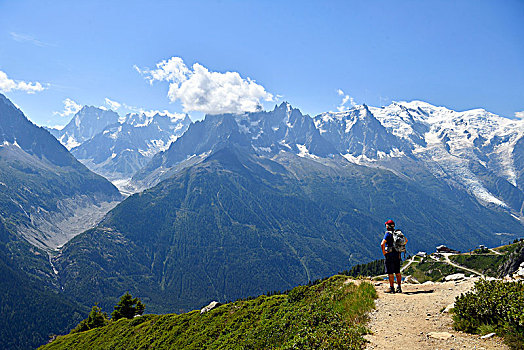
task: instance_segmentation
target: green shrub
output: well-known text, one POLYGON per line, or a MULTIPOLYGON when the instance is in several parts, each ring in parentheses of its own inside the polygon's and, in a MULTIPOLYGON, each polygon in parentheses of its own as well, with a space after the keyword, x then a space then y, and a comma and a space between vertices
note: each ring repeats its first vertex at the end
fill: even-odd
POLYGON ((301 285, 294 288, 288 293, 288 302, 293 303, 297 302, 303 299, 307 293, 308 287, 306 286, 301 285))
POLYGON ((492 327, 498 334, 504 336, 507 343, 514 349, 521 349, 524 345, 524 283, 480 280, 476 282, 473 291, 461 294, 455 301, 455 307, 453 312, 454 328, 460 330, 472 333, 482 333, 486 331, 488 327, 492 327))

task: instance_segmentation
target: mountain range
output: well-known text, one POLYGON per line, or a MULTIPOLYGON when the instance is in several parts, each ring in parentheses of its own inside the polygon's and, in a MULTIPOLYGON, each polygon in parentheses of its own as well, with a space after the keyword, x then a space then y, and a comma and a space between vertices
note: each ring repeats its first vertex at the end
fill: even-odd
MULTIPOLYGON (((125 290, 143 296, 154 312, 181 311, 201 306, 211 299, 226 300, 287 288, 337 272, 350 265, 379 258, 382 221, 394 217, 410 239, 410 252, 429 250, 442 243, 464 250, 483 244, 493 245, 522 235, 522 190, 493 170, 482 168, 463 158, 479 185, 468 188, 455 166, 442 161, 444 151, 453 159, 454 148, 432 138, 430 121, 413 123, 412 129, 420 134, 397 134, 367 106, 360 106, 344 113, 328 113, 311 118, 284 102, 273 110, 240 114, 207 115, 204 120, 191 124, 186 132, 132 177, 130 184, 144 190, 129 197, 109 213, 97 227, 76 237, 67 244, 53 260, 65 292, 83 305, 98 301, 104 306, 112 305, 125 290), (486 201, 480 189, 501 201, 486 201)), ((451 126, 448 134, 442 133, 443 140, 451 139, 451 126)), ((513 122, 517 135, 521 123, 513 122)))
POLYGON ((323 136, 336 145, 338 151, 348 160, 362 165, 383 167, 396 172, 403 159, 410 159, 429 170, 433 176, 446 182, 455 189, 466 192, 485 206, 496 207, 507 211, 519 218, 523 217, 524 184, 522 156, 524 143, 524 121, 507 119, 480 109, 458 112, 419 101, 403 102, 380 108, 358 107, 346 112, 338 113, 325 113, 315 117, 315 124, 323 136))
POLYGON ((123 117, 119 116, 116 112, 91 106, 84 106, 62 130, 50 130, 60 142, 70 150, 72 154, 92 171, 105 177, 119 186, 124 183, 138 170, 147 164, 152 157, 160 151, 167 149, 172 142, 185 132, 191 121, 188 115, 172 115, 153 112, 130 113, 123 117))

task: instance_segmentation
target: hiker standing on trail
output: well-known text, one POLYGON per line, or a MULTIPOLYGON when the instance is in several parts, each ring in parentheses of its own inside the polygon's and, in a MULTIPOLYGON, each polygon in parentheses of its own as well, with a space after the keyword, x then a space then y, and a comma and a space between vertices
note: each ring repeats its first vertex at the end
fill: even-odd
MULTIPOLYGON (((405 241, 404 244, 407 243, 407 238, 405 238, 399 230, 395 230, 395 224, 392 219, 385 222, 386 230, 384 237, 381 243, 382 252, 385 257, 385 270, 388 275, 390 287, 384 292, 389 293, 402 293, 401 284, 401 275, 400 271, 401 259, 401 253, 400 249, 395 249, 394 239, 394 235, 400 232, 400 233, 405 241), (397 287, 395 291, 394 284, 394 275, 396 275, 397 287)), ((405 251, 405 248, 402 249, 405 251)))

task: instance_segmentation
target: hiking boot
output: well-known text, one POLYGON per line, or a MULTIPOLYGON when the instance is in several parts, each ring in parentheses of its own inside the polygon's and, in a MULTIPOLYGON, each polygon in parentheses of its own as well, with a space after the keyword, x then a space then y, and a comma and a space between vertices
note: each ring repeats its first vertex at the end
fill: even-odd
POLYGON ((387 289, 383 292, 386 293, 390 293, 394 294, 395 292, 395 291, 394 287, 391 287, 387 289))
POLYGON ((397 287, 395 292, 398 293, 402 293, 402 290, 400 286, 397 287))

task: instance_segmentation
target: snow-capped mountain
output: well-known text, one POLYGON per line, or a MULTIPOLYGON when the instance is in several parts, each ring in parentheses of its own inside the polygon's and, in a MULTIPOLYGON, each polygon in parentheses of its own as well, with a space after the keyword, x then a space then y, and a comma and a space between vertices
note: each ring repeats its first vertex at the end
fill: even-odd
POLYGON ((490 113, 483 109, 475 109, 462 112, 458 112, 442 107, 436 107, 424 102, 415 101, 407 103, 394 103, 386 108, 374 109, 375 115, 388 129, 392 133, 404 139, 420 139, 425 141, 418 145, 414 143, 415 152, 423 152, 441 145, 450 156, 473 160, 488 168, 496 174, 516 186, 519 179, 517 174, 518 170, 514 163, 515 147, 524 135, 524 120, 512 120, 490 113))
POLYGON ((72 154, 91 170, 103 176, 119 185, 127 180, 139 169, 149 162, 153 155, 160 151, 167 149, 172 142, 185 132, 191 121, 188 115, 176 115, 145 112, 141 113, 131 113, 125 116, 121 116, 113 111, 91 106, 84 106, 62 130, 48 129, 72 154))
POLYGON ((99 219, 121 199, 120 193, 109 181, 90 171, 70 154, 65 147, 46 131, 30 122, 23 113, 0 93, 0 220, 12 223, 15 232, 20 238, 39 248, 53 249, 66 242, 77 234, 97 223, 99 219))
POLYGON ((133 113, 108 126, 88 140, 71 150, 73 155, 93 171, 113 181, 128 179, 139 169, 145 165, 155 154, 168 148, 170 144, 186 131, 191 122, 189 115, 173 116, 158 114, 133 113))
POLYGON ((233 142, 237 145, 250 148, 256 153, 262 156, 271 157, 283 151, 294 153, 301 157, 315 158, 330 157, 338 153, 334 146, 320 135, 312 120, 308 115, 304 115, 288 103, 284 102, 270 111, 259 111, 235 115, 233 114, 207 115, 205 120, 192 124, 184 135, 171 145, 169 149, 156 155, 149 164, 136 173, 131 182, 135 189, 142 189, 152 186, 171 175, 170 169, 185 160, 197 161, 228 142, 233 142))
POLYGON ((251 144, 255 150, 262 154, 266 153, 273 154, 277 153, 283 150, 292 152, 301 156, 318 157, 328 157, 337 153, 336 149, 325 139, 321 137, 311 118, 307 115, 303 115, 299 109, 293 108, 289 103, 285 102, 275 107, 273 111, 263 112, 247 113, 235 116, 235 120, 239 127, 240 133, 248 135, 251 144))
POLYGON ((314 118, 315 125, 319 130, 322 136, 332 143, 341 154, 349 160, 352 161, 375 159, 380 159, 387 156, 396 157, 410 155, 411 151, 409 143, 395 135, 387 131, 385 127, 375 117, 366 105, 362 105, 345 112, 329 112, 320 114, 314 118))
POLYGON ((170 176, 177 171, 176 165, 190 159, 194 162, 206 156, 224 142, 229 141, 252 148, 258 155, 271 158, 283 151, 313 159, 332 158, 340 155, 350 162, 366 166, 385 168, 408 177, 423 174, 445 182, 455 190, 473 197, 478 203, 507 211, 519 218, 523 216, 524 190, 524 121, 507 119, 480 109, 459 112, 418 101, 393 103, 388 106, 379 108, 362 105, 343 112, 326 112, 312 118, 302 113, 287 103, 283 103, 271 111, 262 111, 233 115, 229 114, 209 116, 204 120, 193 124, 185 135, 172 144, 169 149, 156 155, 149 164, 140 170, 131 181, 136 189, 147 188, 170 176))
POLYGON ((116 112, 99 108, 92 106, 84 106, 80 111, 76 113, 68 124, 62 130, 50 130, 55 137, 69 150, 80 145, 84 142, 90 139, 103 130, 109 125, 118 123, 120 117, 116 112))
POLYGON ((419 165, 427 168, 436 177, 442 179, 455 187, 466 191, 484 205, 492 205, 509 210, 516 215, 522 216, 522 206, 524 198, 523 159, 522 153, 524 145, 524 121, 507 119, 488 112, 482 109, 477 109, 460 112, 418 101, 411 102, 396 102, 383 108, 368 107, 369 113, 360 113, 366 106, 359 106, 346 112, 338 113, 324 113, 315 117, 315 123, 323 135, 336 144, 337 140, 351 140, 361 147, 347 147, 347 143, 338 144, 337 149, 349 160, 366 166, 379 166, 394 169, 399 168, 392 162, 394 158, 413 157, 419 165), (368 133, 355 133, 354 128, 361 119, 367 119, 368 133), (373 143, 374 148, 370 147, 369 135, 381 135, 381 139, 389 142, 373 143), (364 116, 360 119, 355 118, 354 115, 364 116))

